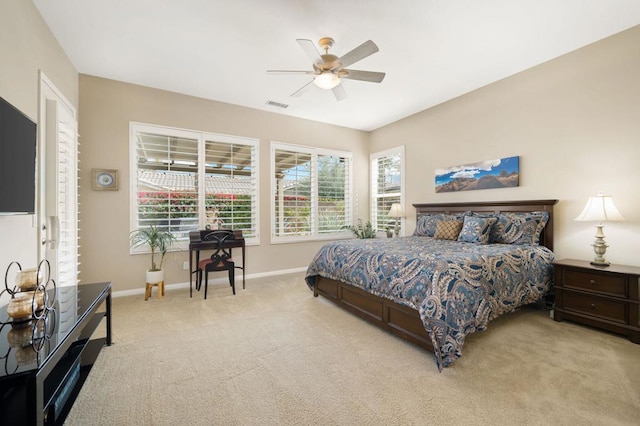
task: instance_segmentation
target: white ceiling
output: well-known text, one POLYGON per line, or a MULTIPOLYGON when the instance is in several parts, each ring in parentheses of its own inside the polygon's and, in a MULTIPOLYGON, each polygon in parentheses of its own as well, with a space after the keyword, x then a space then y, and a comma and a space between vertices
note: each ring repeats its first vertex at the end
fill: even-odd
POLYGON ((631 27, 640 24, 640 0, 245 0, 32 0, 77 70, 82 73, 363 130, 372 130, 631 27), (296 41, 297 37, 316 41, 323 36, 333 37, 336 43, 330 53, 340 56, 370 38, 379 46, 379 52, 349 67, 355 69, 386 72, 386 79, 380 84, 348 80, 342 82, 349 98, 337 103, 331 92, 314 87, 298 99, 288 96, 311 79, 305 75, 267 75, 267 69, 312 70, 310 61, 296 41), (286 110, 266 105, 268 100, 290 105, 286 110))

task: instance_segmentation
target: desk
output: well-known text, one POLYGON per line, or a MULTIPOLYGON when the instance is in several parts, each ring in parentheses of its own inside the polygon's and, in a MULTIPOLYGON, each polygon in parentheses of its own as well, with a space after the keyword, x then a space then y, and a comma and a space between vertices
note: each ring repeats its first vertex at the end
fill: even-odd
MULTIPOLYGON (((208 231, 191 231, 189 234, 190 241, 189 246, 189 260, 190 282, 190 288, 192 288, 193 276, 197 271, 197 266, 194 270, 193 255, 195 251, 195 265, 198 265, 200 258, 200 251, 205 250, 211 250, 216 243, 213 241, 202 241, 201 237, 202 233, 211 232, 207 230, 208 231)), ((233 249, 234 248, 241 248, 242 252, 242 267, 236 266, 236 268, 242 269, 243 277, 243 289, 245 289, 245 241, 241 230, 234 230, 234 239, 225 241, 225 248, 233 249)))

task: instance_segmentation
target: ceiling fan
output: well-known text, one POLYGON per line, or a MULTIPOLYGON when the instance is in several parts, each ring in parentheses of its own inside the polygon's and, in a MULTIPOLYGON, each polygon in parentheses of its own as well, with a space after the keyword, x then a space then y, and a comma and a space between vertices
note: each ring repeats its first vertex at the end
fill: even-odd
POLYGON ((303 74, 314 75, 313 79, 290 95, 296 97, 304 93, 313 83, 320 88, 327 90, 331 89, 336 99, 340 101, 347 97, 346 91, 341 84, 341 79, 348 79, 379 83, 384 79, 386 73, 347 69, 347 67, 379 51, 374 41, 368 40, 339 58, 328 52, 335 42, 332 38, 324 37, 319 40, 319 46, 326 52, 322 55, 316 48, 313 42, 307 39, 297 39, 298 43, 313 63, 313 71, 273 70, 268 70, 267 73, 280 74, 303 74))

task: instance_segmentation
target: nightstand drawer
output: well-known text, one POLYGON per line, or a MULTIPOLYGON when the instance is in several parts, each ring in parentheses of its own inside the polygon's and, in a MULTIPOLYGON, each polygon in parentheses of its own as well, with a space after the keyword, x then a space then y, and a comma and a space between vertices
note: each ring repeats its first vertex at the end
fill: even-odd
POLYGON ((627 297, 627 289, 625 277, 608 274, 600 274, 593 272, 583 272, 572 270, 566 270, 564 274, 564 286, 569 287, 608 294, 621 297, 627 297))
POLYGON ((563 298, 564 309, 612 321, 626 324, 627 320, 626 303, 621 301, 620 302, 591 295, 566 291, 565 290, 563 298))

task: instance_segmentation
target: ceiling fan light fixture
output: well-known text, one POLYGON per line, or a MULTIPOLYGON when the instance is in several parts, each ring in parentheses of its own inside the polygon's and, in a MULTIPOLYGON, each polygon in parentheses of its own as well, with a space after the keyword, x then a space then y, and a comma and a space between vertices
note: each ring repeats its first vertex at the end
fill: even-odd
POLYGON ((347 67, 379 51, 377 45, 370 39, 340 57, 329 53, 329 49, 333 46, 333 38, 325 37, 319 40, 319 44, 325 53, 321 54, 310 39, 296 39, 298 43, 312 62, 312 71, 278 70, 267 70, 267 73, 313 75, 313 79, 307 82, 289 96, 298 97, 313 84, 324 90, 331 90, 337 101, 344 100, 347 96, 345 89, 341 84, 342 78, 376 83, 381 83, 386 73, 349 69, 347 67))
POLYGON ((340 84, 340 79, 338 75, 331 72, 324 72, 314 78, 314 82, 319 88, 324 89, 332 89, 340 84))

